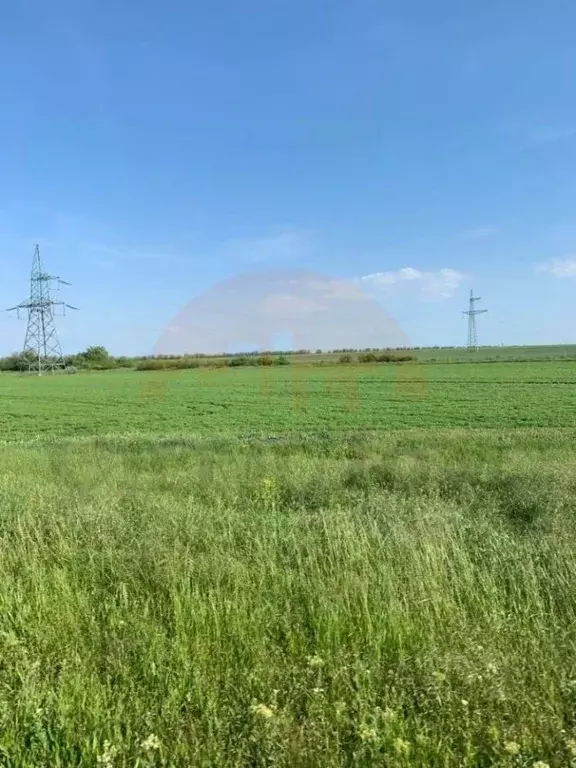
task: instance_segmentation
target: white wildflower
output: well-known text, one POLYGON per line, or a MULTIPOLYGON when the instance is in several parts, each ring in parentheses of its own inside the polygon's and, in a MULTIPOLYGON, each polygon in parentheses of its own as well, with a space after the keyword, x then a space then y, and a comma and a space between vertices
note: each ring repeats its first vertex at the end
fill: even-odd
POLYGON ((143 749, 150 752, 160 750, 161 744, 159 738, 154 734, 150 734, 147 738, 142 744, 143 749))
POLYGON ((517 755, 521 752, 521 748, 518 743, 513 741, 505 742, 504 748, 505 752, 511 755, 517 755))
POLYGON ((358 734, 362 742, 366 742, 377 741, 377 733, 375 729, 367 727, 366 725, 362 725, 359 730, 358 734))
POLYGON ((113 745, 107 740, 103 743, 103 750, 102 754, 98 756, 97 760, 98 764, 106 768, 112 768, 114 764, 114 760, 118 753, 118 748, 113 745))

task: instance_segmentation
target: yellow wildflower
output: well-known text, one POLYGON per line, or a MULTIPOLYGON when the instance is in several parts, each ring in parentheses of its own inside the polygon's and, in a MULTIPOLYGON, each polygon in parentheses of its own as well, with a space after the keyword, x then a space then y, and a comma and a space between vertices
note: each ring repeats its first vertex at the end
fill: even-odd
POLYGON ((266 705, 262 703, 258 704, 254 704, 251 708, 252 713, 261 717, 265 719, 270 719, 274 717, 275 713, 273 708, 266 705))
POLYGON ((377 737, 377 733, 375 729, 367 727, 368 726, 364 725, 360 727, 358 734, 362 742, 376 741, 377 737))
POLYGON ((394 747, 396 752, 400 755, 408 755, 410 751, 410 743, 398 737, 394 742, 394 747))

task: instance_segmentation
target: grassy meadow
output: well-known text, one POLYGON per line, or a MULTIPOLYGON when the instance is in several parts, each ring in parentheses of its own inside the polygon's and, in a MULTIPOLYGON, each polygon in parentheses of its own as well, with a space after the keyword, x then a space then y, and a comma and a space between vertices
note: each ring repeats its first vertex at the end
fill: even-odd
POLYGON ((375 366, 155 373, 118 372, 44 378, 1 376, 0 551, 0 766, 239 766, 576 766, 576 461, 576 366, 568 362, 504 364, 375 366))

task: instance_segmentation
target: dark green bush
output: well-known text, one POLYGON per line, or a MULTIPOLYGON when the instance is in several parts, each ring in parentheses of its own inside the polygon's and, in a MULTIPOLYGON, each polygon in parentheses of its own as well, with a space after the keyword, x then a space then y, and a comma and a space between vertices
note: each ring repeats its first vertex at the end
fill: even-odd
POLYGON ((229 367, 239 367, 247 365, 247 357, 235 356, 230 358, 227 363, 229 367))
POLYGON ((388 363, 407 362, 416 360, 416 356, 409 354, 402 354, 400 355, 389 352, 384 352, 376 353, 372 351, 365 352, 358 355, 358 362, 363 363, 373 363, 377 362, 388 363))
POLYGON ((141 360, 136 366, 135 370, 140 371, 182 370, 198 368, 201 365, 197 359, 189 357, 184 357, 186 358, 164 359, 152 358, 141 360))
POLYGON ((166 361, 158 359, 146 359, 140 361, 136 366, 135 370, 140 371, 157 371, 166 369, 166 361))

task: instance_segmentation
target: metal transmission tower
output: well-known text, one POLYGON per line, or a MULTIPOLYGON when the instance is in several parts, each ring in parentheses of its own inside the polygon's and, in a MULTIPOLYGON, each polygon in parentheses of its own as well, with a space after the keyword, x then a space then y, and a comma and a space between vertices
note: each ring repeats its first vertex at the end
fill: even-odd
POLYGON ((56 280, 58 291, 61 285, 71 284, 45 272, 40 257, 39 246, 36 244, 32 267, 29 298, 15 307, 11 307, 5 311, 16 311, 19 318, 21 310, 28 310, 28 321, 22 357, 24 365, 28 371, 39 375, 64 368, 65 364, 54 321, 54 309, 60 306, 64 315, 66 308, 78 309, 62 301, 57 301, 51 298, 51 283, 56 280))
POLYGON ((483 309, 476 309, 475 304, 481 300, 481 297, 474 297, 473 290, 470 290, 469 305, 469 309, 463 312, 463 316, 468 315, 468 338, 467 345, 468 351, 475 351, 478 347, 478 342, 476 322, 476 316, 487 312, 489 310, 483 309))

